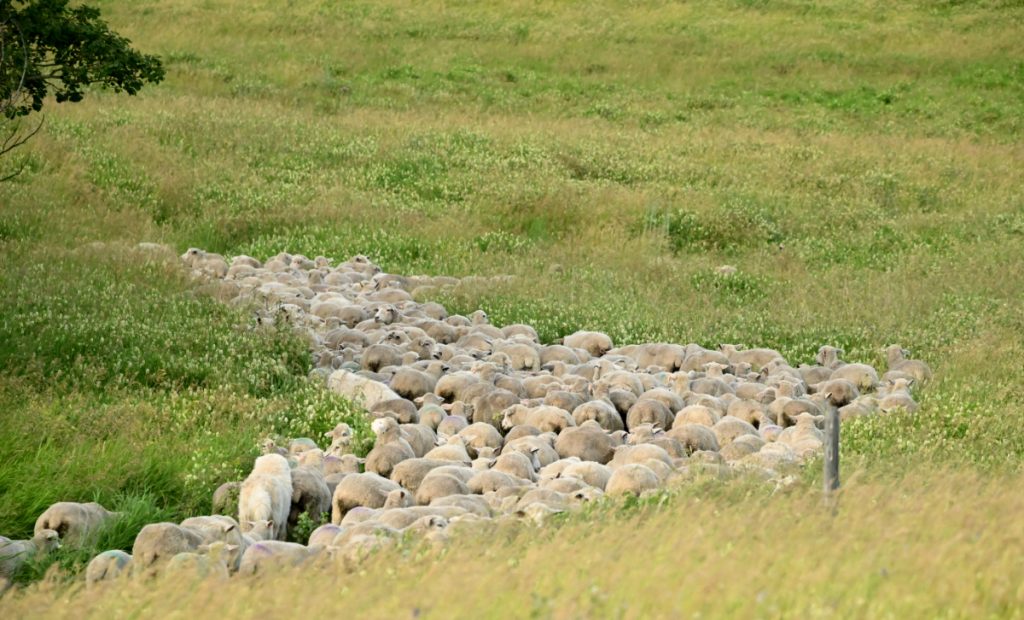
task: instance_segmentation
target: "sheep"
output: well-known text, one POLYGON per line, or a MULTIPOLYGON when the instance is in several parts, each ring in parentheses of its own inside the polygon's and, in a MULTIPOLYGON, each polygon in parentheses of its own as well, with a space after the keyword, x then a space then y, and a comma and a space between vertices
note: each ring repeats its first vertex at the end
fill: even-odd
POLYGON ((341 525, 337 525, 330 523, 325 523, 316 528, 310 535, 306 545, 311 548, 318 547, 325 547, 331 544, 335 538, 345 530, 345 526, 341 525))
POLYGON ((370 508, 382 508, 388 499, 389 494, 393 491, 404 490, 397 484, 373 472, 358 474, 350 474, 340 481, 333 494, 332 501, 331 523, 336 525, 340 523, 346 512, 358 506, 364 506, 370 508))
POLYGON ((600 463, 589 461, 582 461, 584 462, 570 463, 562 470, 560 476, 568 478, 576 478, 583 481, 588 485, 604 491, 612 474, 612 469, 600 463))
POLYGON ((759 349, 741 349, 735 345, 727 344, 723 344, 719 346, 721 351, 726 356, 731 364, 742 363, 747 363, 755 370, 759 370, 771 362, 778 359, 785 360, 779 352, 772 349, 761 348, 759 349))
POLYGON ((570 413, 565 410, 557 407, 543 405, 535 408, 530 408, 516 405, 502 412, 501 427, 508 430, 519 424, 524 424, 538 428, 543 432, 560 432, 564 429, 576 425, 575 421, 570 413))
POLYGON ((140 531, 135 538, 132 550, 132 569, 134 574, 141 575, 150 575, 175 555, 179 553, 195 551, 205 542, 201 534, 195 530, 172 523, 164 523, 147 524, 140 531))
POLYGON ((615 469, 612 473, 605 487, 605 493, 610 496, 615 496, 631 494, 639 495, 645 491, 657 489, 660 485, 660 480, 656 473, 647 466, 642 464, 627 464, 615 469))
POLYGON ((625 430, 625 426, 621 416, 610 402, 605 400, 593 400, 582 404, 573 410, 572 415, 577 426, 581 425, 588 420, 592 420, 598 423, 601 427, 610 432, 621 430, 625 430))
POLYGON ((494 462, 492 467, 492 471, 502 472, 514 477, 534 482, 538 479, 536 473, 541 467, 536 455, 537 449, 529 452, 519 451, 509 451, 499 456, 494 462))
POLYGON ((496 491, 503 488, 514 488, 529 484, 529 480, 522 479, 504 472, 489 469, 477 472, 467 483, 467 487, 470 493, 479 494, 483 494, 496 491))
POLYGON ((319 553, 320 548, 311 548, 300 544, 280 541, 260 541, 248 547, 242 557, 239 571, 241 575, 254 575, 269 568, 277 568, 301 565, 319 553))
POLYGON ((690 422, 679 424, 678 421, 666 435, 678 441, 689 455, 699 451, 719 452, 719 445, 715 433, 709 425, 690 422))
POLYGON ((197 248, 189 248, 180 258, 193 271, 217 278, 226 278, 229 268, 227 262, 221 254, 209 253, 197 248))
POLYGON ((720 419, 712 428, 718 443, 723 449, 736 439, 742 435, 758 435, 757 429, 747 422, 731 416, 727 416, 720 419))
POLYGON ((884 413, 890 413, 898 409, 902 409, 909 413, 916 413, 919 407, 910 394, 910 388, 914 382, 914 379, 898 379, 886 386, 884 394, 880 394, 881 398, 878 399, 878 409, 884 413))
POLYGON ((467 484, 456 476, 446 473, 439 473, 435 470, 429 473, 422 481, 415 495, 416 502, 421 505, 429 505, 433 500, 450 495, 470 494, 467 484))
POLYGON ((401 428, 393 418, 379 418, 372 423, 371 427, 377 436, 377 440, 372 450, 367 454, 365 467, 366 471, 376 473, 383 477, 387 478, 396 464, 408 459, 415 458, 416 455, 409 444, 401 435, 401 428))
POLYGON ((229 577, 229 572, 227 556, 238 549, 235 546, 221 542, 217 542, 209 545, 202 545, 199 550, 207 553, 183 552, 172 557, 163 570, 165 575, 190 575, 195 578, 202 579, 213 578, 225 580, 229 577))
POLYGON ((613 341, 609 336, 600 332, 578 331, 566 336, 557 344, 561 344, 572 349, 581 349, 585 351, 593 357, 598 358, 602 356, 613 348, 613 341))
POLYGON ((640 399, 631 407, 627 413, 625 422, 627 430, 632 429, 643 424, 651 424, 664 430, 670 429, 675 417, 670 409, 659 400, 651 399, 640 399))
POLYGON ((523 452, 529 454, 535 454, 537 459, 542 467, 546 466, 559 460, 558 452, 554 449, 552 439, 554 436, 550 433, 546 433, 536 436, 527 436, 521 437, 510 442, 505 446, 502 452, 506 453, 514 451, 523 452))
POLYGON ((256 459, 253 470, 243 483, 240 491, 238 515, 245 533, 248 521, 269 520, 274 522, 273 538, 280 540, 285 539, 293 492, 291 471, 287 460, 278 454, 267 454, 256 459))
POLYGON ((316 469, 300 466, 291 470, 292 490, 291 503, 287 520, 289 529, 298 526, 300 515, 306 514, 315 522, 320 522, 323 515, 330 513, 332 494, 321 471, 316 469))
POLYGON ((829 378, 831 380, 844 379, 850 382, 858 389, 862 391, 870 391, 875 389, 879 381, 877 371, 869 365, 856 363, 854 364, 845 364, 835 368, 829 378))
POLYGON ((675 417, 672 424, 672 428, 692 423, 699 424, 709 427, 713 427, 721 417, 717 412, 707 406, 699 405, 689 405, 678 412, 675 417))
POLYGON ((247 545, 246 538, 241 532, 240 524, 234 518, 221 515, 192 517, 181 522, 180 526, 196 532, 201 536, 206 544, 223 543, 231 547, 225 551, 225 563, 232 571, 237 570, 238 564, 241 554, 247 545))
POLYGON ((672 465, 672 460, 668 453, 662 448, 653 444, 640 444, 636 445, 624 445, 616 447, 614 455, 608 466, 613 470, 628 464, 640 463, 644 463, 649 460, 658 460, 670 466, 672 465))
MULTIPOLYGON (((430 471, 439 467, 450 466, 453 461, 423 457, 410 459, 400 462, 393 468, 390 479, 411 493, 415 494, 424 478, 430 471)), ((468 454, 466 458, 468 463, 468 454)))
POLYGON ((908 359, 909 351, 897 345, 891 345, 885 349, 889 370, 905 373, 911 376, 919 383, 924 384, 932 378, 932 372, 929 366, 924 361, 908 359))
POLYGON ((363 406, 369 408, 381 402, 401 398, 384 383, 362 377, 352 372, 341 369, 333 372, 328 379, 328 388, 334 392, 354 401, 361 402, 363 406))
POLYGON ((615 443, 596 421, 588 420, 578 427, 568 428, 559 434, 554 446, 561 459, 574 456, 586 461, 592 461, 602 464, 608 463, 612 458, 614 454, 615 443))
POLYGON ((456 435, 449 438, 445 443, 438 446, 429 451, 423 458, 437 460, 448 461, 448 464, 455 463, 460 463, 466 466, 470 466, 473 459, 469 453, 466 446, 466 441, 460 435, 456 435))
POLYGON ((459 431, 458 435, 465 442, 465 446, 470 458, 475 458, 478 456, 477 451, 480 448, 491 448, 495 450, 501 450, 503 443, 502 437, 495 427, 490 424, 484 423, 474 423, 459 431))
POLYGON ((403 398, 380 401, 368 409, 372 416, 376 418, 383 417, 388 417, 392 418, 401 424, 409 424, 418 423, 418 411, 414 403, 403 398))
POLYGON ((53 530, 57 532, 63 545, 69 548, 76 548, 88 546, 106 523, 120 516, 120 513, 112 512, 95 502, 86 503, 64 502, 59 502, 52 505, 37 518, 34 528, 34 534, 38 535, 45 530, 53 530))
POLYGON ((128 574, 131 569, 132 556, 121 550, 107 550, 97 555, 91 559, 86 568, 86 587, 94 587, 98 582, 112 580, 124 574, 128 574))
POLYGON ((403 398, 412 400, 433 392, 439 379, 427 372, 403 366, 396 371, 389 382, 390 388, 403 398))
POLYGON ((0 579, 9 583, 22 565, 40 555, 45 555, 52 551, 61 548, 60 534, 54 530, 44 528, 36 532, 31 540, 14 540, 4 537, 0 537, 0 579))
POLYGON ((486 500, 480 496, 469 494, 452 494, 442 497, 436 498, 430 502, 430 507, 436 509, 458 509, 477 516, 489 518, 492 516, 492 511, 486 500))
POLYGON ((435 447, 438 441, 438 436, 430 427, 422 424, 403 424, 399 426, 402 438, 406 440, 412 449, 415 457, 421 457, 435 447))

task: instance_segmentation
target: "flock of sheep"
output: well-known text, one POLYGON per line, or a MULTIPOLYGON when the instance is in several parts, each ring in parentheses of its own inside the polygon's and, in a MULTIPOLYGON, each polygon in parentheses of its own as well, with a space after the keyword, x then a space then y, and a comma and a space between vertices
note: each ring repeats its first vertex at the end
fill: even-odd
MULTIPOLYGON (((207 575, 254 574, 274 565, 319 562, 351 567, 375 549, 412 535, 442 546, 454 530, 485 527, 500 520, 524 518, 536 523, 600 497, 649 493, 696 471, 742 470, 779 482, 791 469, 823 449, 823 414, 836 407, 841 419, 917 409, 910 388, 931 378, 929 367, 896 345, 887 349, 889 368, 882 376, 870 365, 842 362, 840 348, 821 346, 814 365, 791 366, 777 351, 725 345, 713 351, 694 344, 645 344, 616 347, 607 334, 579 331, 545 346, 530 325, 492 326, 482 310, 467 316, 449 315, 441 305, 414 301, 434 289, 461 285, 457 278, 388 275, 362 255, 334 267, 330 260, 283 253, 262 262, 244 255, 231 260, 192 248, 181 257, 196 276, 219 288, 220 297, 254 308, 260 325, 285 322, 308 335, 317 372, 332 390, 363 404, 373 418, 374 446, 364 460, 352 454, 352 429, 342 423, 328 434, 329 446, 301 437, 282 447, 269 440, 245 481, 224 483, 213 496, 214 515, 147 525, 138 534, 131 554, 108 550, 94 558, 85 572, 89 585, 125 574, 168 572, 207 575), (305 545, 285 541, 304 515, 328 521, 313 531, 305 545)), ((98 504, 60 502, 39 516, 32 541, 0 540, 0 577, 9 578, 21 563, 58 545, 84 545, 113 514, 98 504)))

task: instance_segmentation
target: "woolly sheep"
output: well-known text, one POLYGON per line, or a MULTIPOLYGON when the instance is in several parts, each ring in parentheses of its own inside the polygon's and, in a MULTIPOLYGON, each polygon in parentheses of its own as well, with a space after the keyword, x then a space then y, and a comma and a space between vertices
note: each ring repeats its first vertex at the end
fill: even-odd
POLYGON ((410 424, 418 422, 419 416, 416 406, 410 401, 403 398, 391 399, 379 402, 368 409, 372 416, 376 418, 383 417, 388 417, 392 418, 401 424, 410 424))
POLYGON ((394 466, 402 461, 417 457, 410 445, 401 435, 401 430, 397 422, 392 418, 379 418, 372 423, 372 429, 377 435, 377 440, 372 450, 367 454, 365 467, 366 471, 376 473, 385 478, 390 476, 394 466))
POLYGON ((232 571, 237 570, 238 562, 242 553, 247 545, 245 538, 241 531, 240 524, 232 517, 220 515, 202 516, 188 518, 181 522, 180 526, 196 532, 203 538, 204 544, 210 544, 220 542, 231 547, 225 550, 225 563, 232 571))
POLYGON ((612 470, 608 467, 599 463, 590 461, 575 463, 569 463, 561 472, 561 477, 576 478, 583 481, 588 485, 604 491, 609 480, 612 474, 612 470))
POLYGON ((628 464, 643 463, 649 460, 658 460, 670 466, 672 465, 672 460, 668 453, 662 448, 653 444, 641 444, 637 445, 624 445, 616 447, 615 453, 608 466, 613 470, 628 464))
POLYGON ((112 580, 123 574, 128 574, 131 568, 132 556, 121 550, 107 550, 95 556, 88 564, 86 570, 86 581, 87 587, 92 587, 99 582, 112 580))
POLYGON ((541 467, 536 455, 537 449, 531 452, 509 451, 504 453, 497 458, 492 466, 492 470, 505 473, 511 476, 533 482, 537 480, 537 471, 541 467))
POLYGON ((605 400, 591 400, 574 409, 572 413, 574 421, 578 425, 582 425, 585 421, 592 420, 596 422, 603 428, 608 431, 624 430, 625 428, 622 418, 611 403, 605 400))
POLYGON ((226 556, 236 550, 234 546, 221 542, 210 544, 199 548, 207 553, 184 552, 177 554, 170 559, 164 569, 164 575, 169 576, 188 576, 200 579, 212 578, 226 580, 229 576, 229 571, 226 556))
POLYGON ((239 575, 254 575, 271 567, 276 568, 301 565, 318 554, 320 548, 311 548, 300 544, 280 541, 260 541, 248 547, 242 557, 239 569, 239 575))
POLYGON ((566 336, 565 336, 560 344, 573 349, 581 349, 585 351, 593 357, 601 357, 613 348, 613 343, 611 338, 607 335, 600 332, 578 331, 566 336))
POLYGON ((474 423, 459 431, 458 436, 464 440, 467 452, 471 458, 477 458, 477 448, 489 447, 499 451, 504 443, 501 435, 494 426, 486 423, 474 423))
POLYGON ((429 473, 422 481, 415 495, 416 502, 421 505, 427 505, 436 499, 450 495, 465 494, 469 494, 469 490, 465 482, 455 476, 446 473, 438 474, 436 470, 429 473))
POLYGON ((674 416, 671 410, 659 400, 651 399, 640 399, 631 407, 627 413, 625 422, 627 430, 632 429, 643 424, 651 424, 664 430, 670 429, 673 423, 674 416))
POLYGON ((660 486, 660 480, 656 473, 644 464, 627 464, 615 469, 612 473, 605 487, 605 493, 610 496, 627 495, 625 494, 639 495, 645 491, 656 489, 660 486))
POLYGON ((178 553, 195 551, 200 545, 204 544, 204 540, 200 533, 190 528, 185 528, 173 523, 157 523, 144 526, 136 536, 132 550, 132 569, 135 574, 150 575, 158 568, 178 553))
POLYGON ((439 467, 450 466, 453 462, 448 460, 428 458, 424 457, 410 459, 400 462, 393 468, 390 479, 394 482, 415 495, 421 482, 430 471, 439 467))
POLYGON ((332 500, 332 508, 331 523, 340 524, 347 511, 358 506, 363 506, 371 508, 379 508, 384 506, 390 492, 402 489, 399 485, 373 472, 358 474, 351 474, 347 476, 340 482, 335 490, 332 500))
POLYGON ((885 349, 889 370, 906 373, 912 377, 919 383, 925 383, 932 378, 932 372, 929 366, 924 361, 908 359, 909 351, 897 345, 891 345, 885 349))
POLYGON ((285 537, 293 492, 291 470, 287 460, 282 456, 275 454, 267 454, 256 459, 253 470, 243 483, 240 492, 238 513, 243 532, 246 532, 247 522, 259 520, 270 520, 274 522, 273 538, 283 541, 285 537))
POLYGON ((383 401, 400 398, 395 392, 381 382, 368 379, 346 370, 337 370, 328 377, 328 388, 337 393, 351 400, 361 402, 365 407, 369 408, 383 401))
POLYGON ((326 483, 324 475, 317 469, 301 466, 291 470, 292 486, 293 490, 288 518, 288 527, 293 528, 298 525, 300 515, 306 514, 315 522, 319 522, 324 514, 330 514, 332 494, 326 483))
POLYGON ((63 545, 69 548, 76 548, 89 545, 106 522, 118 517, 119 513, 109 511, 96 502, 85 503, 65 502, 59 502, 52 505, 37 518, 34 528, 34 534, 38 535, 45 530, 53 530, 57 532, 63 545))
POLYGON ((197 248, 190 248, 181 256, 181 260, 191 269, 216 278, 223 278, 227 276, 229 267, 226 261, 222 255, 206 252, 197 248))
POLYGON ((553 463, 559 459, 558 453, 553 446, 553 440, 555 436, 551 433, 546 433, 536 436, 524 436, 508 443, 501 452, 505 453, 516 451, 530 454, 534 454, 542 467, 553 463))
POLYGON ((578 427, 567 428, 559 434, 554 446, 560 457, 565 458, 574 456, 586 461, 592 461, 603 464, 608 463, 612 458, 614 454, 615 443, 596 421, 588 420, 578 427))
POLYGON ((726 416, 719 420, 712 428, 718 443, 723 449, 730 444, 737 438, 742 435, 758 435, 757 429, 747 422, 731 416, 726 416))
POLYGON ((11 580, 20 567, 40 554, 44 555, 61 547, 60 537, 57 531, 50 529, 42 529, 35 533, 34 537, 29 540, 12 540, 5 537, 0 537, 0 578, 7 582, 11 580))

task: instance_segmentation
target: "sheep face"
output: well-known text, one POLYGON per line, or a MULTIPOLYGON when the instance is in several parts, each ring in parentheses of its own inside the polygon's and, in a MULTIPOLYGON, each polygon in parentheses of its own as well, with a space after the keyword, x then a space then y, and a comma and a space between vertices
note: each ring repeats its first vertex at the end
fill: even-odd
POLYGON ((40 553, 45 554, 51 551, 61 548, 61 544, 59 535, 57 531, 50 529, 44 529, 32 538, 33 542, 40 553))

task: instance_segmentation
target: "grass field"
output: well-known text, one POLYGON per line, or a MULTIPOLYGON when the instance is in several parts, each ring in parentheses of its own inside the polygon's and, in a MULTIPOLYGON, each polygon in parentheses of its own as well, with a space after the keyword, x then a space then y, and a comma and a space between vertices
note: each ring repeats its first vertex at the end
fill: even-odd
MULTIPOLYGON (((803 488, 767 498, 763 489, 711 482, 665 496, 659 506, 608 507, 547 532, 513 531, 507 543, 467 540, 440 560, 382 558, 356 577, 281 578, 321 611, 400 617, 415 607, 443 618, 445 597, 463 591, 455 615, 678 617, 692 610, 718 615, 1020 617, 1024 603, 1020 524, 1024 413, 1020 383, 1024 345, 1024 4, 1017 2, 696 1, 692 2, 374 2, 190 0, 138 1, 93 0, 113 28, 165 61, 167 80, 133 98, 96 91, 79 104, 47 104, 44 130, 19 154, 0 160, 0 175, 24 163, 25 173, 0 187, 0 531, 21 538, 53 500, 96 500, 130 515, 100 543, 106 548, 127 546, 141 523, 208 512, 212 488, 247 471, 262 435, 315 435, 344 419, 367 429, 351 406, 308 383, 305 345, 292 334, 249 331, 249 318, 193 291, 184 276, 129 249, 140 240, 264 257, 282 250, 343 258, 363 252, 392 273, 515 275, 514 281, 438 299, 455 312, 484 307, 495 323, 530 322, 547 341, 579 328, 606 330, 617 341, 733 342, 779 348, 793 364, 809 361, 820 344, 842 346, 848 359, 883 365, 881 346, 898 342, 932 365, 937 378, 919 394, 920 413, 846 424, 842 442, 847 495, 835 520, 817 510, 815 468, 803 488), (725 262, 740 269, 731 279, 714 273, 725 262), (431 604, 413 602, 413 593, 435 590, 431 604), (438 585, 459 574, 459 588, 438 585)), ((150 594, 61 597, 45 585, 22 599, 0 601, 16 614, 95 615, 166 608, 150 594)), ((221 592, 198 590, 179 615, 247 615, 248 605, 227 600, 251 586, 237 584, 221 592)), ((88 557, 85 552, 56 556, 66 569, 88 557)))

